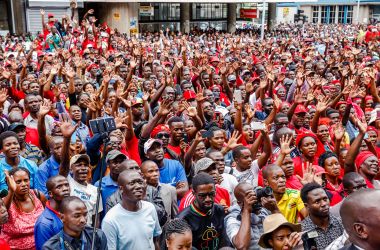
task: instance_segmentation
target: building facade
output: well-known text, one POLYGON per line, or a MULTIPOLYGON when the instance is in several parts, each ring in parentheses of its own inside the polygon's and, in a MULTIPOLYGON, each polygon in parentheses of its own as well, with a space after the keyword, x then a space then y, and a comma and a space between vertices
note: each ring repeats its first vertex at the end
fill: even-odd
POLYGON ((294 22, 294 14, 296 14, 298 10, 303 10, 305 16, 307 16, 309 22, 316 23, 341 23, 345 24, 358 23, 369 23, 374 20, 380 21, 380 0, 361 0, 358 8, 358 0, 320 0, 313 2, 287 3, 278 4, 277 13, 277 22, 294 22))

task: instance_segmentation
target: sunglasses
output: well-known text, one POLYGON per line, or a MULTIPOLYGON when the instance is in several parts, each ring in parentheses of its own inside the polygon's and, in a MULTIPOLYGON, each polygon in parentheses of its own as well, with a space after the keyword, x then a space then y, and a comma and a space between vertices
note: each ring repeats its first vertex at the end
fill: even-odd
POLYGON ((161 139, 166 138, 166 139, 170 138, 170 134, 166 133, 158 133, 156 136, 156 138, 161 139))

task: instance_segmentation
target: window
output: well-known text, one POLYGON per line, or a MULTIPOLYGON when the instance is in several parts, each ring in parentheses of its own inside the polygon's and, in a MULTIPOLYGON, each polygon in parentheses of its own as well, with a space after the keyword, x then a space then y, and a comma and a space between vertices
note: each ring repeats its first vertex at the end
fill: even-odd
MULTIPOLYGON (((152 3, 151 6, 154 7, 154 15, 152 16, 139 16, 140 21, 164 21, 168 20, 179 21, 180 17, 180 4, 178 3, 152 3)), ((141 4, 141 6, 148 5, 149 7, 149 4, 141 4)))
POLYGON ((321 23, 327 23, 328 21, 327 11, 327 7, 330 7, 328 6, 321 6, 321 23))
POLYGON ((337 6, 327 6, 330 7, 329 10, 329 18, 328 23, 335 23, 336 9, 337 6))
POLYGON ((312 13, 312 22, 314 23, 318 23, 319 10, 319 6, 313 6, 312 13))
POLYGON ((198 4, 192 4, 192 18, 193 20, 212 19, 223 19, 227 18, 227 4, 200 4, 196 3, 198 4))
POLYGON ((347 8, 346 23, 351 24, 353 20, 353 6, 346 6, 347 8))

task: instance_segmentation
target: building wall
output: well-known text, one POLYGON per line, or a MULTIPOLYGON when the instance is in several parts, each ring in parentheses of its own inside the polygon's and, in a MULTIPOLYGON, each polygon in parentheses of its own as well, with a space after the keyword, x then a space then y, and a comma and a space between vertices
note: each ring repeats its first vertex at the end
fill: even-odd
POLYGON ((103 22, 107 22, 110 27, 114 28, 123 33, 130 34, 131 24, 131 22, 135 21, 135 28, 138 29, 138 13, 139 3, 99 3, 100 7, 97 11, 97 15, 99 19, 103 22))
MULTIPOLYGON (((368 5, 360 5, 359 12, 359 22, 362 23, 368 23, 370 16, 370 9, 368 5)), ((357 23, 357 5, 354 5, 353 10, 353 23, 357 23)))

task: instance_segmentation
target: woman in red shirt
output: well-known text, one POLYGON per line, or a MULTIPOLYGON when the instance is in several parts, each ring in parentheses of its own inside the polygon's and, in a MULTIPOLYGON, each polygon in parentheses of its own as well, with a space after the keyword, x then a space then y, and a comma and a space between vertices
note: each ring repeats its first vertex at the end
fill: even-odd
POLYGON ((303 163, 309 162, 314 165, 318 165, 318 160, 319 156, 325 152, 324 146, 313 132, 309 131, 304 131, 297 135, 296 141, 296 145, 301 155, 297 157, 293 158, 294 163, 295 175, 300 175, 298 176, 303 177, 304 167, 302 167, 307 165, 303 163))

